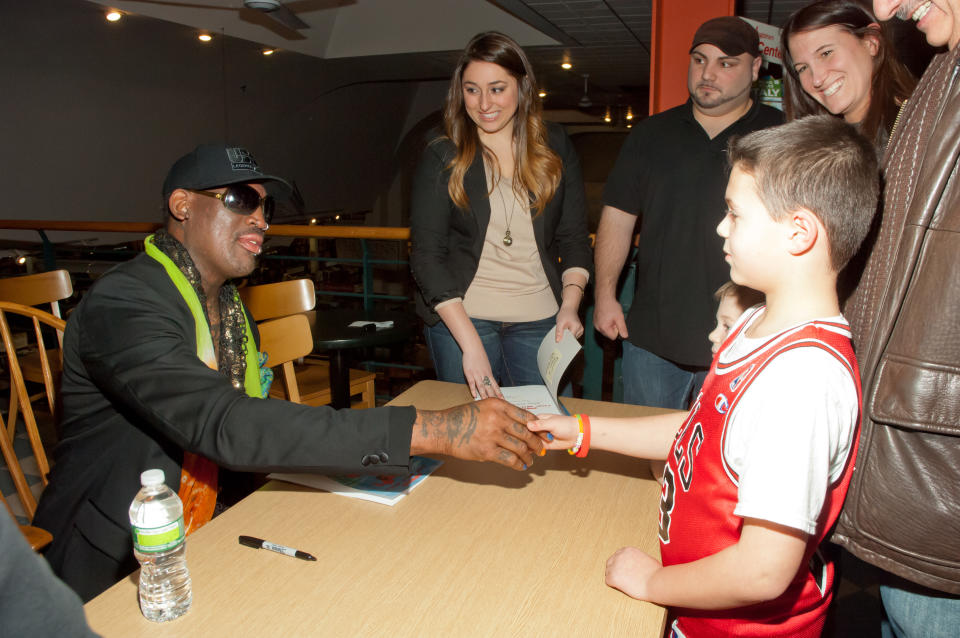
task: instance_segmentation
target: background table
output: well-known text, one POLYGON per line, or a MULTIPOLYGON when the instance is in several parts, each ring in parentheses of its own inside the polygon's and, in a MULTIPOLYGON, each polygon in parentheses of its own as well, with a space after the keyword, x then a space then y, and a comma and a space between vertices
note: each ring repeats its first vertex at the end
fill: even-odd
POLYGON ((384 311, 356 309, 335 309, 304 312, 309 320, 314 342, 314 351, 328 351, 330 356, 331 407, 338 408, 350 407, 349 384, 349 351, 361 348, 393 344, 406 340, 413 334, 417 321, 416 317, 405 313, 384 311), (368 329, 349 326, 357 321, 393 322, 393 326, 374 330, 372 326, 368 329))
MULTIPOLYGON (((275 481, 248 497, 190 537, 186 552, 193 580, 194 606, 184 617, 158 626, 143 619, 138 607, 136 573, 86 604, 87 617, 93 629, 106 637, 381 636, 604 636, 661 637, 666 616, 663 608, 634 600, 603 584, 604 560, 618 548, 629 543, 658 556, 657 529, 659 485, 650 478, 648 462, 594 451, 585 459, 576 459, 563 452, 549 452, 524 473, 494 465, 444 458, 444 465, 393 508, 275 481), (238 545, 239 534, 251 535, 312 553, 319 561, 308 562, 238 545)), ((401 395, 392 403, 436 410, 470 400, 466 386, 425 380, 401 395)), ((650 408, 564 398, 570 412, 617 416, 662 412, 650 408)))

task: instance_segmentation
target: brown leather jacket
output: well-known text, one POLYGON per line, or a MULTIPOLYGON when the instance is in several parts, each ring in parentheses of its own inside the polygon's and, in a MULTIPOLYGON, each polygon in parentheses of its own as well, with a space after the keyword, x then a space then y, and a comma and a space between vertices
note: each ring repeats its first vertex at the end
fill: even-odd
POLYGON ((856 468, 833 540, 868 562, 916 583, 952 594, 960 594, 960 175, 957 168, 960 144, 960 50, 943 53, 934 60, 903 113, 888 148, 884 213, 876 243, 858 289, 847 306, 848 315, 858 315, 854 331, 863 389, 863 422, 856 468))

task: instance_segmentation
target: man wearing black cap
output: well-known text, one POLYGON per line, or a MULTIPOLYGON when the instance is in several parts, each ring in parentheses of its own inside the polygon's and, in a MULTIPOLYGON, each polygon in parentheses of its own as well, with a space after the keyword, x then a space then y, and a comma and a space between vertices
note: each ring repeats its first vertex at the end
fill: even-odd
POLYGON ((761 65, 757 32, 739 17, 720 17, 705 22, 696 32, 691 46, 687 80, 690 99, 684 104, 641 121, 628 136, 605 186, 603 209, 596 240, 595 328, 610 339, 623 338, 624 402, 686 410, 705 375, 712 357, 707 337, 714 325, 714 291, 727 280, 728 270, 715 229, 725 211, 726 149, 728 138, 782 123, 781 112, 753 101, 749 92, 761 65), (616 294, 617 281, 629 251, 637 216, 641 218, 635 297, 626 320, 616 294))
POLYGON ((254 267, 273 208, 273 196, 290 191, 286 181, 262 172, 246 149, 208 144, 177 160, 164 182, 163 195, 168 214, 166 228, 145 239, 145 253, 111 270, 92 287, 70 317, 64 337, 62 438, 56 449, 54 468, 38 507, 34 523, 50 531, 55 539, 45 554, 57 574, 87 600, 136 569, 126 511, 139 487, 140 472, 159 467, 182 498, 188 533, 210 519, 218 502, 218 467, 246 472, 279 470, 407 473, 411 454, 436 452, 473 460, 490 460, 524 470, 542 446, 524 425, 533 416, 500 400, 490 399, 440 412, 419 411, 411 407, 336 411, 328 407, 310 407, 277 400, 263 401, 255 329, 230 280, 248 274, 254 267))

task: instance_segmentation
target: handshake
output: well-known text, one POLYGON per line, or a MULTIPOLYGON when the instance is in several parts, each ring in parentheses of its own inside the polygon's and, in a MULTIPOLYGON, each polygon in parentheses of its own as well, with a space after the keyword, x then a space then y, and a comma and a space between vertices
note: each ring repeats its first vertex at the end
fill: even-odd
MULTIPOLYGON (((436 411, 418 410, 411 441, 411 454, 442 454, 473 461, 492 461, 517 470, 525 470, 532 465, 535 457, 544 455, 547 449, 581 448, 583 457, 589 444, 587 433, 585 448, 578 444, 578 437, 583 444, 584 436, 581 421, 573 417, 537 416, 498 398, 488 398, 446 409, 436 411)), ((586 420, 588 433, 590 420, 586 420)))

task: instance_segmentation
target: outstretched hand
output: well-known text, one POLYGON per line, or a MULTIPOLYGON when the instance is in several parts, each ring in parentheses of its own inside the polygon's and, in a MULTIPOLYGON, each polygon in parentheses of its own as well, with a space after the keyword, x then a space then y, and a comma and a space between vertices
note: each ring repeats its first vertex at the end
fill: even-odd
POLYGON ((411 453, 441 453, 468 460, 492 461, 520 471, 530 466, 543 447, 543 442, 527 428, 527 423, 537 418, 532 414, 500 399, 490 398, 439 411, 424 411, 418 410, 411 443, 411 453))
POLYGON ((546 449, 553 450, 561 450, 571 448, 576 442, 579 432, 579 426, 576 418, 557 415, 543 414, 526 425, 531 431, 539 434, 546 449))

